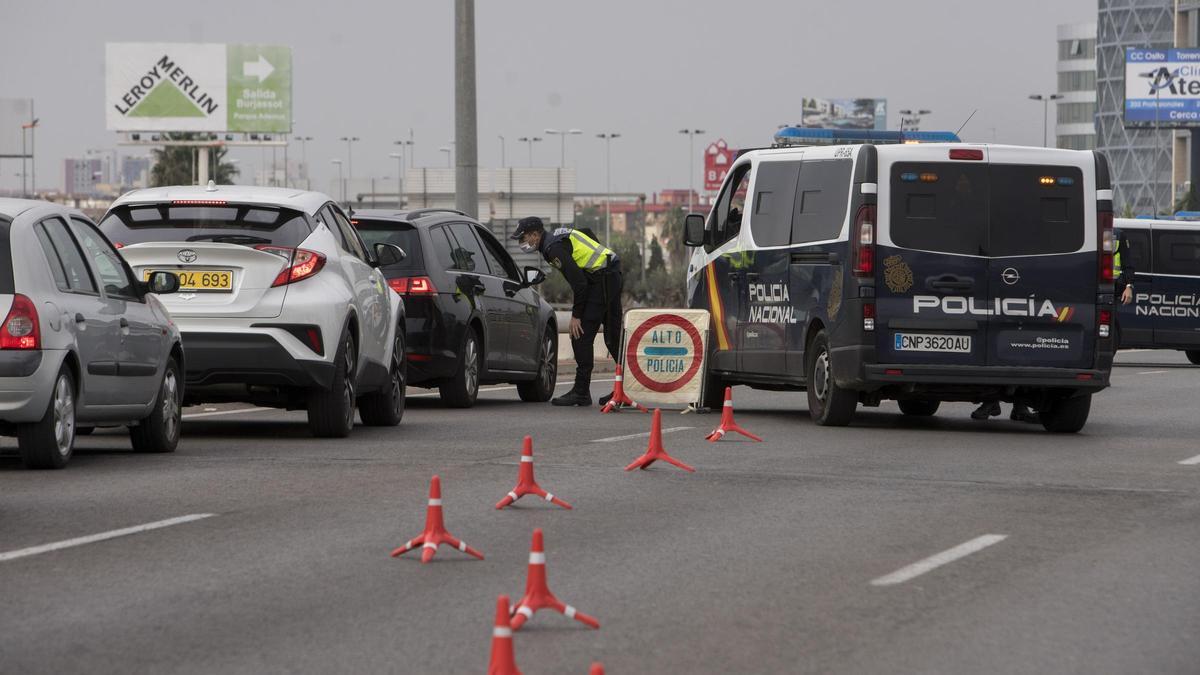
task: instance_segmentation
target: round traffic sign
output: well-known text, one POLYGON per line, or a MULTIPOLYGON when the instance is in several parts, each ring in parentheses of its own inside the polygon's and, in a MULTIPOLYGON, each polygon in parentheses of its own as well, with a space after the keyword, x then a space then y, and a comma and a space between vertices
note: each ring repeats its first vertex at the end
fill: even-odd
POLYGON ((673 314, 662 314, 646 320, 633 331, 628 340, 625 357, 625 370, 648 390, 662 393, 673 392, 688 384, 700 369, 704 355, 701 335, 692 322, 673 314))

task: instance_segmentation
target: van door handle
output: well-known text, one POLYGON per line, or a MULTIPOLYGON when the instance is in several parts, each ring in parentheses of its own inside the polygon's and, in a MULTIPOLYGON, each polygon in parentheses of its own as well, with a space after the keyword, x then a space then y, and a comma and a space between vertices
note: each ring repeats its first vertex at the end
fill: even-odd
POLYGON ((971 291, 974 287, 974 281, 969 278, 958 277, 954 275, 945 275, 935 278, 927 278, 926 283, 926 287, 933 290, 946 292, 955 291, 971 291))
POLYGON ((82 324, 86 323, 86 317, 81 313, 77 312, 74 316, 74 321, 78 324, 82 324))
POLYGON ((129 323, 127 319, 123 317, 119 320, 119 323, 120 327, 124 328, 128 328, 129 327, 129 323))
POLYGON ((732 280, 736 281, 739 278, 740 274, 739 272, 728 272, 728 277, 732 280))
POLYGON ((759 278, 759 274, 755 272, 748 272, 744 275, 748 281, 755 281, 759 278))

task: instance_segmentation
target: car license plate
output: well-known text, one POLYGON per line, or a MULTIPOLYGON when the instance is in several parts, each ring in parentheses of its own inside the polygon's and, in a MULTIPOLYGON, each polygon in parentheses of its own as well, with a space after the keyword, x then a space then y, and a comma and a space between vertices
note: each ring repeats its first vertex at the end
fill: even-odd
MULTIPOLYGON (((233 272, 229 270, 211 269, 195 269, 191 270, 161 270, 173 272, 180 278, 180 291, 194 291, 231 292, 233 272)), ((159 270, 148 269, 143 271, 143 281, 148 280, 152 273, 159 270)))
POLYGON ((895 333, 894 338, 894 350, 899 351, 911 351, 961 353, 971 353, 971 336, 937 335, 915 334, 895 333))

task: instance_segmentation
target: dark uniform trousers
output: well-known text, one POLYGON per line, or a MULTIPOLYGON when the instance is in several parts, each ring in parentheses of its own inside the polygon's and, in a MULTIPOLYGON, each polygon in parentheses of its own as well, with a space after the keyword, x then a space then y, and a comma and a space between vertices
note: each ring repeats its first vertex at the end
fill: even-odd
POLYGON ((583 334, 579 339, 572 338, 572 347, 576 362, 576 372, 575 389, 582 391, 588 390, 594 365, 594 341, 602 326, 605 344, 618 363, 622 362, 620 348, 622 325, 621 295, 622 291, 622 276, 619 261, 612 261, 602 272, 586 274, 588 281, 588 296, 581 322, 583 334))

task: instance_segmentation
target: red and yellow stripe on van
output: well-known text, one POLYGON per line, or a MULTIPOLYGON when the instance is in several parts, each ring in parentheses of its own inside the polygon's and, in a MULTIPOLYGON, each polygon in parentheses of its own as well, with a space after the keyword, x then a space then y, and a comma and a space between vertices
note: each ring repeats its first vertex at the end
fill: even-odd
POLYGON ((716 280, 715 262, 710 262, 705 272, 709 306, 715 330, 718 350, 730 350, 730 342, 725 321, 725 313, 719 289, 716 280))

